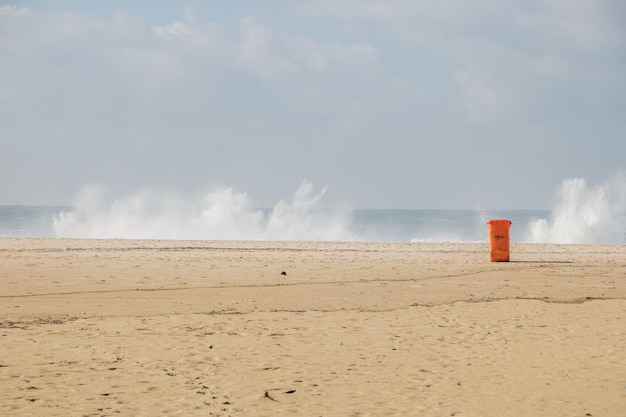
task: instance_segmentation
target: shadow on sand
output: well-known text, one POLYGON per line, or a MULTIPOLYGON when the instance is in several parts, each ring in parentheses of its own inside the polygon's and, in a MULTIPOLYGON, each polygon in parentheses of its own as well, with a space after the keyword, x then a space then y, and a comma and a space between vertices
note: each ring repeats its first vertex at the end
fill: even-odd
POLYGON ((545 264, 549 263, 556 264, 571 264, 574 262, 570 261, 565 261, 545 260, 546 261, 538 260, 511 260, 510 263, 534 263, 545 264))

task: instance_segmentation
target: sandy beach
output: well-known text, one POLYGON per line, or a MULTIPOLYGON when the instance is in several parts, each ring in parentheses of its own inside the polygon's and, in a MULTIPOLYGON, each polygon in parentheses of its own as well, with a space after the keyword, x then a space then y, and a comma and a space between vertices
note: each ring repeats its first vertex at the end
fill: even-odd
POLYGON ((29 239, 0 238, 0 416, 425 416, 623 416, 626 412, 626 246, 512 244, 510 263, 489 263, 488 244, 324 242, 266 242, 29 239))

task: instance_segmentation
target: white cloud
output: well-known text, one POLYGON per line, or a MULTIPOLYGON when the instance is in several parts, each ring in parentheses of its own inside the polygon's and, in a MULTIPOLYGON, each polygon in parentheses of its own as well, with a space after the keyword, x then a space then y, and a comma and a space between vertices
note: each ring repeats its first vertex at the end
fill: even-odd
POLYGON ((183 36, 190 36, 191 32, 184 23, 178 21, 167 25, 157 26, 153 28, 154 32, 158 35, 163 37, 167 39, 172 39, 183 36))
POLYGON ((272 83, 272 91, 291 109, 301 106, 322 106, 322 100, 347 109, 366 109, 380 99, 386 89, 400 95, 411 92, 437 98, 442 109, 451 109, 450 100, 460 100, 465 105, 467 121, 495 121, 500 117, 529 114, 523 107, 545 94, 542 84, 544 78, 560 84, 579 78, 578 83, 593 82, 601 68, 591 71, 596 63, 559 46, 566 42, 576 45, 586 39, 585 47, 615 45, 621 41, 620 29, 609 15, 611 2, 600 2, 596 9, 583 2, 553 2, 549 8, 544 3, 512 2, 417 2, 398 0, 386 2, 367 0, 341 2, 321 1, 301 3, 303 12, 328 24, 328 15, 338 20, 324 40, 313 31, 291 32, 271 26, 251 17, 241 19, 238 26, 226 26, 222 23, 199 18, 191 8, 185 8, 182 19, 154 27, 142 19, 118 13, 111 18, 77 14, 31 12, 11 6, 1 8, 4 17, 21 15, 21 23, 2 37, 3 54, 14 53, 3 73, 21 73, 8 91, 22 90, 31 94, 10 93, 24 97, 32 96, 34 91, 26 84, 57 85, 83 80, 107 83, 144 93, 159 107, 159 93, 176 85, 193 90, 188 94, 199 97, 203 89, 213 92, 247 73, 272 83), (339 30, 342 20, 351 20, 359 36, 345 36, 339 30), (375 21, 379 29, 362 28, 375 21), (396 60, 402 64, 398 73, 396 60))
POLYGON ((350 44, 332 43, 317 43, 309 38, 298 36, 294 36, 285 39, 284 47, 286 52, 297 65, 304 70, 320 73, 330 71, 334 68, 353 68, 363 72, 379 66, 378 51, 372 46, 364 42, 350 44))
POLYGON ((547 77, 562 77, 571 73, 571 63, 565 57, 559 56, 549 56, 532 57, 526 58, 527 67, 535 74, 547 77))
POLYGON ((245 18, 240 22, 241 32, 241 38, 237 46, 237 63, 240 67, 262 78, 279 82, 285 77, 304 76, 309 73, 315 73, 319 74, 350 69, 357 70, 362 73, 370 71, 372 67, 378 66, 378 51, 366 42, 350 43, 331 42, 327 43, 316 42, 311 38, 285 32, 277 32, 268 26, 261 24, 250 18, 245 18))
POLYGON ((11 16, 27 16, 29 13, 29 9, 25 7, 19 8, 17 6, 11 5, 3 5, 5 6, 0 6, 0 17, 11 16))
POLYGON ((214 47, 220 42, 224 40, 223 34, 224 30, 223 26, 217 22, 209 21, 203 21, 199 22, 193 10, 187 7, 183 11, 183 21, 178 20, 168 24, 152 26, 152 32, 157 36, 170 41, 175 41, 177 47, 196 54, 200 48, 214 47))
MULTIPOLYGON (((154 18, 153 10, 110 13, 67 13, 0 5, 0 138, 15 134, 15 144, 42 141, 62 138, 76 157, 65 158, 66 174, 84 167, 99 175, 125 184, 125 177, 139 182, 157 178, 184 178, 188 182, 211 176, 236 189, 255 191, 241 182, 274 184, 311 178, 346 193, 359 181, 365 199, 377 200, 367 184, 388 184, 401 178, 431 178, 432 170, 452 159, 438 159, 458 136, 473 137, 477 149, 486 139, 467 128, 479 126, 499 137, 509 137, 523 125, 534 142, 588 140, 587 133, 607 128, 605 145, 561 159, 564 146, 553 146, 563 166, 604 168, 620 156, 622 121, 624 57, 616 52, 624 48, 623 6, 609 0, 590 3, 579 1, 451 1, 297 0, 280 12, 240 2, 217 12, 210 8, 184 9, 177 15, 154 18), (581 160, 594 152, 604 152, 603 163, 581 160), (109 154, 112 164, 93 163, 92 155, 109 154), (326 179, 335 175, 348 185, 342 190, 326 179), (417 153, 425 156, 419 165, 408 157, 417 153), (573 129, 572 120, 586 128, 573 129), (544 132, 548 122, 554 131, 544 132)), ((457 172, 470 172, 477 155, 459 151, 457 172)), ((555 157, 528 146, 515 158, 555 157)), ((10 162, 0 154, 0 178, 13 178, 10 162)), ((405 201, 414 201, 430 190, 400 191, 405 201)), ((47 146, 53 161, 64 157, 62 147, 47 146)), ((555 176, 553 164, 541 171, 555 176)), ((394 190, 384 186, 386 195, 393 197, 394 190)))
POLYGON ((498 25, 503 24, 503 29, 510 31, 518 30, 518 25, 529 25, 545 34, 557 33, 569 39, 582 48, 602 47, 608 44, 622 44, 626 35, 623 23, 626 16, 626 6, 622 1, 608 0, 589 1, 585 0, 515 0, 504 2, 493 0, 471 1, 441 0, 436 2, 430 1, 400 0, 346 0, 339 2, 331 0, 310 0, 301 2, 300 10, 305 15, 356 22, 375 22, 382 25, 388 25, 387 30, 400 30, 405 35, 412 33, 424 33, 424 27, 429 27, 446 36, 457 34, 472 35, 479 35, 485 25, 491 25, 493 29, 499 29, 498 25))
POLYGON ((579 48, 588 52, 601 51, 613 48, 626 46, 626 30, 624 24, 626 17, 626 6, 623 2, 608 0, 591 1, 581 0, 560 0, 553 3, 556 27, 560 34, 569 39, 579 48))
POLYGON ((279 76, 285 73, 296 69, 296 65, 284 51, 276 49, 281 47, 281 34, 277 37, 272 29, 256 22, 250 18, 245 18, 240 22, 241 31, 243 36, 241 41, 237 48, 238 52, 238 60, 242 67, 264 78, 269 78, 279 76))
POLYGON ((472 123, 480 124, 489 122, 498 121, 506 111, 506 106, 501 91, 499 91, 496 81, 492 75, 483 69, 471 67, 468 67, 456 73, 455 80, 458 84, 460 89, 460 97, 465 110, 466 119, 472 123))

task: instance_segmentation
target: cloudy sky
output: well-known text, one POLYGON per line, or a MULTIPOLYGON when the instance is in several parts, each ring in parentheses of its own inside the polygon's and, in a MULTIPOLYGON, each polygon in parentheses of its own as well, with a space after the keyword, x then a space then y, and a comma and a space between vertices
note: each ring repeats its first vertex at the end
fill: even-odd
POLYGON ((248 194, 257 207, 269 207, 293 194, 304 180, 329 189, 324 197, 326 206, 347 202, 358 208, 551 208, 558 186, 567 178, 586 178, 591 184, 605 181, 626 167, 626 2, 619 0, 420 1, 408 0, 146 1, 41 1, 0 1, 0 204, 70 204, 85 185, 100 185, 121 196, 154 186, 186 194, 227 187, 248 194))

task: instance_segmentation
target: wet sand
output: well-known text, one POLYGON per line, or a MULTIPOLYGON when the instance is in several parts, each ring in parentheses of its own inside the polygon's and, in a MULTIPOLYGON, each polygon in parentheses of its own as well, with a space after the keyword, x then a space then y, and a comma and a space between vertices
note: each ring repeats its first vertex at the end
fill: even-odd
POLYGON ((626 409, 626 245, 512 245, 510 263, 490 263, 487 244, 153 241, 123 240, 17 239, 0 239, 0 415, 5 416, 423 416, 623 416, 626 409))

